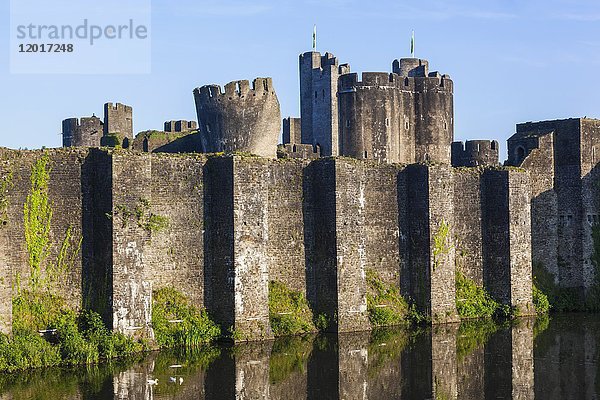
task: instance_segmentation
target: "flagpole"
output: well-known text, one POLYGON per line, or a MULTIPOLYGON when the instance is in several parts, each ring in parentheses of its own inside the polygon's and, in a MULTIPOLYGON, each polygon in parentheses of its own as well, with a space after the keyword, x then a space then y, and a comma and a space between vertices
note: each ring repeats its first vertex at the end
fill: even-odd
POLYGON ((313 51, 316 52, 317 50, 317 28, 316 23, 313 27, 313 51))
POLYGON ((411 57, 414 58, 415 58, 415 39, 414 30, 412 30, 411 41, 411 57))

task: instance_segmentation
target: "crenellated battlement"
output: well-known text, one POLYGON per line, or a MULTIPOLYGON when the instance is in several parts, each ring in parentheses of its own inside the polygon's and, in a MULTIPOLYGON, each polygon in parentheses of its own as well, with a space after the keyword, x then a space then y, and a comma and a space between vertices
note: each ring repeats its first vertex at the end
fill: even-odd
POLYGON ((328 52, 322 55, 320 52, 311 51, 300 54, 299 58, 301 63, 310 63, 312 69, 321 69, 328 66, 338 67, 338 61, 336 57, 332 54, 328 52))
POLYGON ((451 155, 452 165, 456 167, 494 166, 499 164, 499 143, 495 140, 469 140, 464 143, 460 141, 453 142, 451 146, 451 155))
POLYGON ((196 121, 178 120, 173 120, 164 122, 164 132, 188 132, 193 131, 197 129, 197 125, 196 121))
POLYGON ((122 112, 127 113, 131 113, 132 111, 132 107, 121 103, 114 103, 110 102, 105 104, 105 111, 110 110, 122 112))
POLYGON ((437 72, 431 73, 425 77, 416 77, 402 76, 396 73, 376 72, 363 72, 359 81, 358 73, 349 73, 341 76, 339 82, 339 88, 340 92, 353 91, 358 88, 385 88, 383 89, 396 88, 405 91, 442 91, 453 92, 453 82, 448 75, 442 75, 437 72))
POLYGON ((229 100, 242 99, 248 97, 271 95, 275 94, 271 77, 266 78, 257 78, 253 80, 251 88, 248 80, 240 80, 227 83, 223 88, 219 85, 206 85, 195 89, 194 94, 199 100, 205 102, 229 100))

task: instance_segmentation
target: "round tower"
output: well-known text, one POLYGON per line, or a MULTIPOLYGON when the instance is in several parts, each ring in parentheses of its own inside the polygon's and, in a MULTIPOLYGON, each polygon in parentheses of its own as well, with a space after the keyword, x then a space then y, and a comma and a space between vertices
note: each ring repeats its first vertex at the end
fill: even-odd
POLYGON ((437 72, 429 72, 429 64, 427 60, 412 58, 403 58, 393 62, 392 66, 393 72, 411 83, 406 86, 413 86, 412 90, 415 98, 413 120, 412 122, 415 126, 415 162, 422 162, 428 161, 451 164, 451 145, 454 135, 453 102, 453 83, 449 75, 442 75, 437 72))
POLYGON ((409 163, 414 162, 414 136, 412 131, 413 127, 408 122, 411 117, 412 96, 403 96, 404 81, 398 75, 382 72, 363 72, 360 82, 356 73, 342 75, 339 82, 340 86, 339 95, 339 131, 340 151, 342 155, 360 159, 368 159, 380 162, 399 163, 409 163))
POLYGON ((281 128, 280 106, 273 86, 271 78, 255 78, 251 88, 248 80, 234 81, 226 84, 223 91, 219 85, 206 85, 194 90, 194 94, 203 151, 208 153, 219 152, 247 152, 264 157, 276 158, 277 145, 281 128))
POLYGON ((70 118, 62 121, 62 127, 63 147, 99 147, 103 131, 103 122, 98 118, 94 116, 90 117, 84 117, 80 120, 77 118, 70 118))

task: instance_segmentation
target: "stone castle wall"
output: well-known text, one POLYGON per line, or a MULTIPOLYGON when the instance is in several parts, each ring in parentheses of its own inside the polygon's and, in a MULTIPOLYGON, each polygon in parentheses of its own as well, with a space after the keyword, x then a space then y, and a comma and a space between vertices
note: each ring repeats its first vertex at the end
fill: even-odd
MULTIPOLYGON (((366 305, 366 271, 371 270, 415 301, 418 308, 438 322, 455 320, 454 285, 455 262, 464 243, 483 254, 461 258, 461 267, 506 303, 526 310, 531 298, 531 281, 527 280, 529 213, 527 174, 519 171, 492 170, 458 171, 448 166, 422 164, 407 166, 373 163, 343 158, 272 160, 258 157, 154 154, 90 149, 47 151, 50 162, 49 200, 56 211, 52 221, 53 255, 69 225, 82 241, 81 250, 61 281, 59 290, 74 307, 88 307, 99 311, 114 329, 135 336, 151 335, 150 315, 153 290, 173 285, 197 305, 206 307, 212 317, 226 329, 233 329, 247 339, 271 338, 268 316, 268 282, 275 279, 305 293, 314 311, 328 316, 332 323, 330 330, 347 331, 369 329, 366 305), (161 230, 153 229, 147 224, 154 215, 169 222, 161 230), (449 228, 440 252, 436 248, 443 225, 449 228), (487 233, 480 242, 469 235, 479 230, 487 233), (489 231, 498 224, 503 224, 503 234, 489 231), (499 210, 497 218, 491 216, 488 210, 499 210)), ((44 153, 3 151, 3 171, 14 169, 11 189, 7 191, 7 222, 0 230, 1 257, 9 272, 0 289, 0 298, 11 299, 16 272, 25 283, 29 269, 23 235, 23 204, 30 189, 31 165, 44 153)), ((9 317, 10 301, 6 301, 2 316, 9 317)), ((6 317, 2 329, 6 331, 11 325, 6 317)))
POLYGON ((597 154, 600 149, 594 144, 600 142, 600 121, 586 118, 574 118, 568 119, 518 124, 516 132, 508 141, 509 159, 507 163, 525 168, 530 172, 531 210, 532 222, 532 259, 535 264, 542 267, 554 275, 555 284, 572 291, 574 301, 583 301, 590 288, 594 285, 596 273, 593 259, 594 251, 593 229, 600 221, 600 190, 597 183, 600 178, 597 165, 600 158, 597 154))

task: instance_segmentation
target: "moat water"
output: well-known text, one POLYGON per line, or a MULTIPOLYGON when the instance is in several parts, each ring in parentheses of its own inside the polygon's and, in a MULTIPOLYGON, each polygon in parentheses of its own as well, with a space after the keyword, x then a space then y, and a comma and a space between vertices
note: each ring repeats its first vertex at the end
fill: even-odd
POLYGON ((475 322, 418 330, 389 329, 366 333, 285 338, 271 342, 209 347, 193 352, 167 351, 149 354, 137 359, 86 368, 58 368, 0 375, 0 399, 231 399, 545 399, 600 399, 600 315, 580 314, 553 315, 549 320, 525 319, 499 326, 489 322, 475 322), (147 383, 157 378, 157 384, 147 383))

